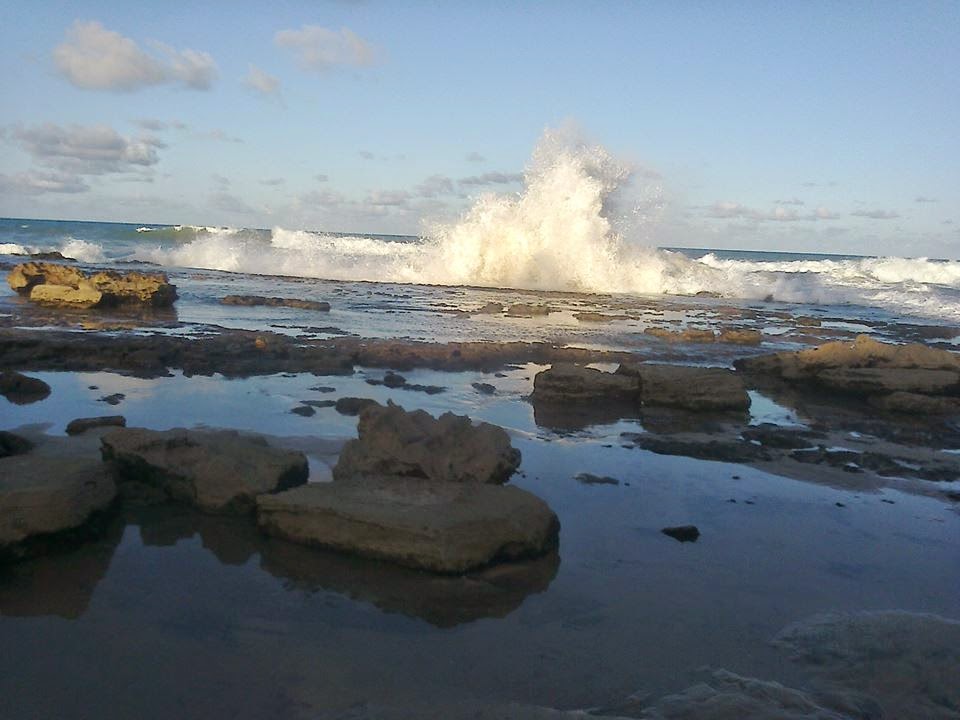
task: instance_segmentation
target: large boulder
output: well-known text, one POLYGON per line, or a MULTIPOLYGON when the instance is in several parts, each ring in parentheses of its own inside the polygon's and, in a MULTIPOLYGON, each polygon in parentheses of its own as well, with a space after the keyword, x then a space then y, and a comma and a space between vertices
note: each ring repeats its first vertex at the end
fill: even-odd
POLYGON ((368 477, 348 482, 314 483, 274 495, 262 495, 257 499, 258 523, 266 533, 302 544, 318 546, 440 573, 460 573, 495 562, 542 554, 556 546, 559 526, 556 516, 542 500, 518 488, 475 483, 445 483, 416 478, 368 477))
POLYGON ((64 453, 44 454, 34 452, 0 458, 0 561, 15 559, 34 554, 45 544, 72 532, 81 533, 93 517, 109 508, 116 495, 116 486, 97 455, 64 453))
POLYGON ((102 456, 110 465, 121 489, 126 495, 154 501, 170 500, 194 505, 205 511, 241 513, 252 511, 257 495, 285 490, 306 482, 309 470, 304 453, 270 447, 264 438, 228 430, 189 430, 178 428, 162 432, 138 428, 125 428, 109 432, 102 437, 102 456))
POLYGON ((735 372, 726 369, 702 367, 647 364, 624 364, 620 365, 615 376, 639 379, 640 395, 643 405, 663 406, 695 411, 738 411, 747 409, 751 403, 742 380, 735 372))
POLYGON ((358 438, 345 444, 333 473, 335 481, 367 476, 392 476, 420 478, 442 482, 504 484, 520 464, 520 451, 512 447, 509 436, 502 428, 486 423, 473 424, 468 417, 445 413, 437 419, 422 410, 408 412, 389 401, 385 407, 375 403, 361 411, 358 427, 358 438))
POLYGON ((8 283, 12 289, 36 302, 55 305, 85 308, 132 304, 165 307, 171 306, 177 297, 175 285, 170 284, 165 273, 155 273, 103 271, 88 275, 74 267, 46 262, 29 262, 15 266, 8 275, 8 283))

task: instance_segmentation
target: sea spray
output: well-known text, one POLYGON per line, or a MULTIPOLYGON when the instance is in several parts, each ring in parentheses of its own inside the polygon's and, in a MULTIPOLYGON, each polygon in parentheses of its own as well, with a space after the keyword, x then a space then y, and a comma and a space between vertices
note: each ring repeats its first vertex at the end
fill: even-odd
POLYGON ((524 175, 524 187, 518 194, 480 194, 456 223, 427 225, 423 238, 398 238, 342 235, 278 228, 268 231, 231 228, 179 226, 138 233, 141 241, 160 240, 152 249, 140 248, 134 257, 166 265, 331 279, 608 293, 689 295, 704 291, 733 298, 759 300, 770 297, 783 302, 882 307, 900 313, 960 321, 960 262, 895 258, 791 259, 785 254, 733 258, 717 252, 695 259, 688 253, 656 249, 664 204, 658 179, 649 172, 637 172, 602 148, 571 137, 568 132, 547 131, 537 146, 524 175))

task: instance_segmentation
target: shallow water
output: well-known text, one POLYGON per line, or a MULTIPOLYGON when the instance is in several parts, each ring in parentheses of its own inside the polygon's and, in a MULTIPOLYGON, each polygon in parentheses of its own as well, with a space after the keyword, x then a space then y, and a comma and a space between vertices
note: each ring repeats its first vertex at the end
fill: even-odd
POLYGON ((959 515, 944 501, 892 491, 858 492, 791 480, 742 466, 662 456, 618 445, 620 431, 642 429, 631 419, 569 432, 538 426, 526 401, 537 366, 522 366, 501 377, 482 373, 405 372, 408 381, 447 387, 438 396, 365 384, 383 373, 372 369, 349 377, 269 376, 240 380, 174 377, 140 380, 104 373, 37 373, 54 388, 48 399, 31 405, 3 405, 4 428, 46 421, 56 435, 72 417, 124 413, 130 424, 158 428, 206 424, 266 432, 277 442, 310 452, 314 480, 321 480, 340 443, 355 433, 356 420, 326 408, 307 418, 288 412, 302 400, 364 395, 438 413, 447 409, 504 425, 524 457, 515 483, 545 498, 562 521, 559 556, 535 561, 518 573, 502 570, 463 579, 434 577, 264 539, 247 522, 158 509, 132 512, 98 543, 0 570, 0 689, 5 716, 20 718, 72 717, 309 718, 323 711, 344 714, 359 703, 400 706, 470 700, 494 704, 510 702, 568 708, 608 704, 638 690, 655 696, 687 687, 686 679, 704 664, 804 688, 809 678, 769 641, 786 625, 820 612, 901 609, 960 618, 960 566, 956 561, 959 515), (703 536, 695 543, 679 543, 659 533, 662 526, 696 523, 703 536), (583 485, 573 478, 581 472, 617 477, 621 485, 583 485), (476 380, 495 384, 496 395, 481 395, 470 386, 476 380), (127 395, 116 408, 97 400, 116 391, 127 395), (335 386, 333 394, 309 389, 335 386))

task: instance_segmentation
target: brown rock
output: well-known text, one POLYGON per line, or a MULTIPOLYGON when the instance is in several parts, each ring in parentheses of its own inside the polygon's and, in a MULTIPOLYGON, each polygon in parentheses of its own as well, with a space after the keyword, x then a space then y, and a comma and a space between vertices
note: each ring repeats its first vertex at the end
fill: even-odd
POLYGON ((896 392, 915 393, 934 395, 960 391, 960 373, 955 371, 914 368, 882 367, 878 368, 860 367, 849 368, 848 367, 822 369, 816 376, 819 383, 828 388, 852 394, 867 395, 896 392))
POLYGON ((622 316, 617 316, 588 311, 576 313, 573 315, 579 322, 590 322, 605 323, 620 319, 626 319, 622 316))
POLYGON ((671 330, 663 328, 650 327, 644 330, 645 334, 657 337, 668 342, 685 343, 710 343, 715 342, 716 336, 712 330, 689 328, 682 330, 671 330))
POLYGON ((778 353, 752 358, 743 358, 734 363, 737 368, 745 371, 771 373, 789 380, 810 379, 824 370, 839 368, 888 368, 960 371, 960 357, 949 351, 933 348, 920 344, 898 345, 882 343, 862 334, 853 343, 840 341, 827 343, 813 349, 791 352, 778 353))
POLYGON ((21 558, 38 552, 38 545, 60 534, 80 529, 97 513, 108 509, 116 495, 116 487, 100 460, 94 455, 46 455, 36 452, 0 458, 0 560, 21 558))
POLYGON ((81 434, 92 428, 101 427, 126 427, 126 418, 119 415, 87 418, 80 418, 72 420, 66 427, 66 434, 73 435, 81 434))
POLYGON ((718 342, 743 345, 758 345, 762 343, 763 339, 763 333, 757 330, 728 328, 721 330, 717 338, 718 342))
POLYGON ((512 317, 522 317, 545 316, 553 312, 550 307, 543 305, 515 304, 507 308, 506 315, 512 317))
POLYGON ((884 411, 908 414, 929 415, 939 415, 960 414, 960 398, 952 397, 934 397, 908 392, 894 392, 888 395, 869 397, 870 404, 884 411))
POLYGON ((176 299, 176 289, 163 273, 153 273, 102 271, 88 276, 77 268, 46 262, 30 262, 15 266, 8 276, 8 285, 19 293, 28 294, 31 300, 47 304, 62 305, 84 308, 114 305, 132 304, 147 305, 154 307, 169 307, 176 299))
POLYGON ((519 488, 477 484, 434 482, 424 479, 371 477, 350 482, 316 483, 278 494, 261 496, 257 501, 258 523, 265 532, 298 543, 314 545, 440 573, 460 573, 495 562, 542 554, 556 546, 559 524, 556 516, 542 500, 519 488))
POLYGON ((112 431, 102 437, 103 459, 109 463, 122 490, 126 484, 146 486, 159 496, 170 500, 192 504, 206 511, 242 513, 252 510, 256 496, 288 489, 306 482, 308 475, 307 461, 303 453, 273 448, 260 436, 244 435, 232 430, 186 430, 181 428, 165 431, 129 428, 112 431))
POLYGON ((38 378, 27 376, 15 371, 0 372, 0 394, 7 398, 7 400, 15 404, 29 404, 46 398, 51 392, 50 386, 38 378))
POLYGON ((249 306, 289 307, 324 312, 329 312, 331 305, 326 301, 315 301, 293 298, 268 297, 252 295, 229 295, 221 298, 221 303, 226 305, 249 306))
POLYGON ((623 363, 615 374, 640 379, 640 396, 644 405, 666 406, 700 411, 745 410, 751 403, 742 380, 735 372, 726 369, 685 366, 623 363))
POLYGON ((423 478, 441 482, 502 484, 506 482, 520 464, 520 452, 511 446, 509 437, 503 429, 487 423, 473 424, 468 417, 446 413, 436 419, 422 410, 408 412, 389 401, 386 407, 374 403, 362 411, 358 427, 358 439, 346 443, 333 470, 334 479, 339 481, 368 476, 394 476, 423 478))
POLYGON ((0 431, 0 458, 27 453, 33 448, 33 443, 29 440, 14 433, 6 431, 0 431))
POLYGON ((47 262, 27 262, 15 266, 9 273, 7 279, 9 286, 18 293, 29 295, 34 286, 45 284, 69 286, 76 287, 81 281, 85 280, 85 275, 78 268, 47 262))
POLYGON ((475 314, 502 314, 505 308, 503 304, 494 302, 489 302, 480 308, 474 311, 475 314))
POLYGON ((534 379, 534 389, 530 399, 536 403, 577 403, 616 400, 639 401, 640 383, 635 376, 603 372, 597 369, 568 364, 555 364, 551 368, 537 373, 534 379))
POLYGON ((344 415, 353 416, 359 415, 362 410, 370 406, 378 404, 375 400, 368 398, 344 397, 337 400, 334 406, 337 412, 344 415))

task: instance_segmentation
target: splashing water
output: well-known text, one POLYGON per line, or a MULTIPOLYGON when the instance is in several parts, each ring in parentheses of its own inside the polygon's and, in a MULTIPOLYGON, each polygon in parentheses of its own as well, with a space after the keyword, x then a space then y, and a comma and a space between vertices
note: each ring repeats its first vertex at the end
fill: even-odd
POLYGON ((586 143, 565 131, 547 131, 539 142, 524 175, 524 190, 512 195, 482 194, 456 223, 429 225, 419 241, 328 234, 275 228, 268 232, 225 228, 172 228, 177 243, 137 253, 137 258, 169 265, 332 279, 607 293, 669 294, 684 295, 705 291, 742 299, 774 298, 786 302, 877 306, 905 313, 960 320, 960 263, 898 258, 791 259, 781 254, 775 261, 720 257, 712 253, 698 259, 654 247, 664 206, 661 187, 599 146, 586 143))

